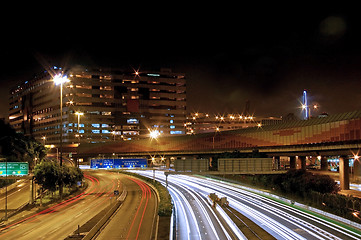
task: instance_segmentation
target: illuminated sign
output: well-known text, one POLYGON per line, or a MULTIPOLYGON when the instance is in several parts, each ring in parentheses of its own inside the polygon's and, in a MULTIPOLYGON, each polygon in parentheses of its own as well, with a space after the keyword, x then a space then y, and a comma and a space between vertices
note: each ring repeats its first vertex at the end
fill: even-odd
POLYGON ((29 170, 28 163, 26 162, 1 162, 0 165, 0 176, 22 176, 27 175, 29 174, 29 170))

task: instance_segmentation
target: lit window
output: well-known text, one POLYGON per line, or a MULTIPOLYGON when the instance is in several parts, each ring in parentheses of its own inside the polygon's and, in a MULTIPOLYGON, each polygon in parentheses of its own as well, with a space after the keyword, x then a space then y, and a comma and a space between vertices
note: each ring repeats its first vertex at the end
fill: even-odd
POLYGON ((127 123, 130 124, 138 124, 139 123, 138 119, 132 118, 131 119, 127 119, 127 123))
POLYGON ((92 127, 99 128, 100 126, 100 124, 92 124, 91 123, 92 127))
POLYGON ((92 133, 96 133, 96 134, 100 133, 100 130, 92 130, 92 133))
POLYGON ((184 132, 182 131, 170 131, 170 134, 184 134, 184 132))
POLYGON ((176 127, 173 125, 171 125, 170 128, 173 129, 176 127))

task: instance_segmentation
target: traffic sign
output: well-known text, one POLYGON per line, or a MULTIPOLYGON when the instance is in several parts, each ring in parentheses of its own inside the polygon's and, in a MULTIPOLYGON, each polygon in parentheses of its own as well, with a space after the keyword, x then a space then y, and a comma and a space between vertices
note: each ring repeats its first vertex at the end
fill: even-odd
POLYGON ((27 175, 29 174, 29 170, 28 163, 26 162, 0 162, 0 176, 22 176, 27 175))

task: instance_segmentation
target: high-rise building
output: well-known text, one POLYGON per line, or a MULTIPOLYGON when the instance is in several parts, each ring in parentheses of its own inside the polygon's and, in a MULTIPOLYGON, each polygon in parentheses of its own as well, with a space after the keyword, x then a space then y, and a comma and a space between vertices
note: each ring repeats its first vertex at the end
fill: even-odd
POLYGON ((50 71, 46 71, 12 89, 9 104, 9 122, 18 132, 22 132, 27 135, 31 135, 47 144, 58 144, 60 139, 60 86, 55 86, 52 80, 56 74, 65 74, 70 81, 63 85, 63 142, 65 143, 91 142, 91 143, 133 139, 143 137, 148 137, 151 130, 163 135, 185 134, 184 124, 186 120, 186 79, 184 74, 174 73, 169 69, 162 69, 158 71, 131 71, 116 69, 87 69, 83 67, 75 67, 65 72, 55 67, 50 71))

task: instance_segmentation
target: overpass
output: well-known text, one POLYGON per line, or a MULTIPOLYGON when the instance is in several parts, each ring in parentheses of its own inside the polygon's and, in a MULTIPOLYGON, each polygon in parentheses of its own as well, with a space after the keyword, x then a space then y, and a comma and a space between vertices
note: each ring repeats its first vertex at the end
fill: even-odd
MULTIPOLYGON (((211 157, 222 152, 238 151, 242 153, 250 153, 256 150, 269 156, 274 158, 275 169, 280 169, 281 165, 281 156, 288 156, 290 168, 296 168, 297 160, 302 168, 306 168, 306 156, 316 156, 320 157, 321 167, 323 170, 327 169, 327 160, 326 156, 339 156, 340 165, 339 163, 341 186, 342 189, 349 189, 349 159, 358 154, 361 146, 361 111, 354 111, 321 118, 315 118, 307 120, 289 121, 280 124, 211 133, 200 134, 184 136, 162 137, 155 139, 146 138, 132 141, 120 141, 112 143, 96 144, 86 144, 82 143, 79 147, 77 156, 82 158, 99 156, 99 154, 108 155, 115 154, 125 156, 152 156, 156 155, 167 156, 176 156, 211 157)), ((355 161, 355 173, 360 175, 361 171, 359 161, 355 161)))

